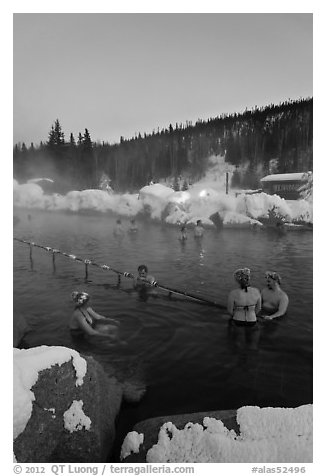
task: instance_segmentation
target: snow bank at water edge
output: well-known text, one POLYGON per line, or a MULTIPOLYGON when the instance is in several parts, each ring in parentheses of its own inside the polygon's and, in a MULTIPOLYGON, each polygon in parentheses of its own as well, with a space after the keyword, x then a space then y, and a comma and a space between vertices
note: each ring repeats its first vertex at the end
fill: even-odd
POLYGON ((218 212, 224 224, 235 223, 243 224, 244 220, 251 224, 250 220, 258 220, 263 217, 267 219, 271 210, 286 222, 313 223, 313 208, 312 203, 305 200, 287 201, 276 195, 270 195, 263 193, 248 195, 242 193, 237 195, 233 192, 227 195, 223 191, 211 188, 212 182, 203 182, 195 184, 186 191, 174 192, 172 188, 159 184, 155 184, 143 187, 138 194, 111 194, 102 190, 94 190, 72 191, 63 196, 58 194, 48 195, 44 194, 42 188, 36 183, 20 184, 14 179, 14 206, 19 207, 56 211, 65 210, 77 213, 84 210, 100 212, 112 212, 121 216, 130 217, 142 214, 154 220, 163 220, 169 224, 185 223, 194 224, 200 218, 206 226, 215 226, 210 217, 218 212))

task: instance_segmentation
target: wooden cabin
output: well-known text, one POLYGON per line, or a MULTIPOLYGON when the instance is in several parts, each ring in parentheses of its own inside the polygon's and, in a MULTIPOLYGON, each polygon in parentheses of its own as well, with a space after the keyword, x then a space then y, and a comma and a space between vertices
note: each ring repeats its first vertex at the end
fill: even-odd
POLYGON ((285 199, 290 200, 296 200, 301 198, 300 193, 298 190, 303 184, 307 182, 307 174, 303 172, 301 173, 272 174, 264 177, 260 180, 262 185, 263 192, 271 195, 275 194, 285 199))

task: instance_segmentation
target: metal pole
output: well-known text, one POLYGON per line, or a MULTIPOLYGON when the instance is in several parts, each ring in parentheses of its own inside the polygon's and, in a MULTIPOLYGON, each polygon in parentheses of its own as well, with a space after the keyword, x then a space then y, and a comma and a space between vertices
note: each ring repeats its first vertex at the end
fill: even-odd
POLYGON ((226 195, 228 195, 229 181, 229 172, 226 172, 226 195))
POLYGON ((32 248, 32 244, 30 244, 30 253, 29 258, 30 256, 30 263, 31 269, 33 272, 34 267, 33 266, 33 261, 32 248))
POLYGON ((56 271, 55 257, 55 253, 53 250, 52 252, 52 257, 53 273, 57 272, 56 271))

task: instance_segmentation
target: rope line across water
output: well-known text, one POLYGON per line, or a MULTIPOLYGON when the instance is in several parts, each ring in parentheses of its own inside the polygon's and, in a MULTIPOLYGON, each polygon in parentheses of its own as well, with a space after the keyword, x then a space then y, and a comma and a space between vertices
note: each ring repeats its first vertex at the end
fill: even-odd
MULTIPOLYGON (((89 264, 90 265, 100 268, 104 270, 108 270, 118 274, 120 280, 121 275, 127 278, 135 279, 135 277, 132 273, 119 271, 106 264, 101 265, 89 259, 84 259, 76 256, 76 255, 67 253, 51 247, 41 245, 25 240, 14 237, 13 240, 29 245, 31 254, 32 248, 35 247, 43 249, 48 252, 52 253, 54 260, 55 254, 60 254, 71 259, 85 264, 86 272, 89 264)), ((167 292, 171 293, 178 294, 216 307, 225 310, 225 306, 219 304, 214 301, 194 295, 185 291, 182 291, 160 284, 156 281, 152 283, 148 282, 146 283, 163 290, 169 291, 167 292)))

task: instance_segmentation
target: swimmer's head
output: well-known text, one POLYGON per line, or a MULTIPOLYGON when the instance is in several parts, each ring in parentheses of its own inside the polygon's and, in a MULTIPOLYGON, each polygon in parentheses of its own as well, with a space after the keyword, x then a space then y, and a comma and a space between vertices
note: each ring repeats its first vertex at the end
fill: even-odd
POLYGON ((196 224, 197 222, 197 226, 201 225, 202 221, 201 223, 201 220, 197 220, 196 224))
POLYGON ((139 277, 140 276, 146 276, 148 272, 148 269, 146 265, 140 265, 138 268, 139 277))
POLYGON ((71 297, 73 301, 75 304, 80 306, 89 301, 90 297, 88 293, 84 292, 77 291, 73 291, 71 295, 71 297))
POLYGON ((246 289, 249 285, 250 287, 250 269, 248 268, 244 268, 240 269, 237 269, 234 273, 234 279, 238 282, 241 287, 241 288, 246 289))
POLYGON ((267 286, 272 285, 275 283, 279 284, 280 286, 281 282, 281 277, 278 273, 270 271, 266 271, 265 274, 265 278, 267 282, 267 286))

